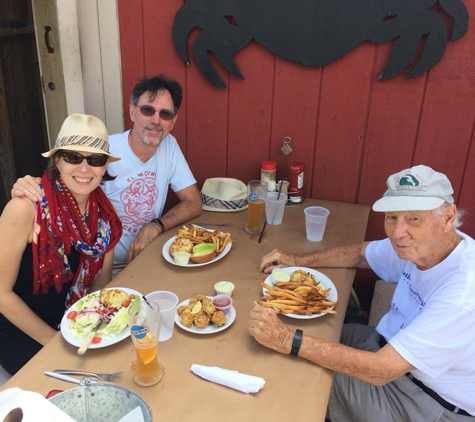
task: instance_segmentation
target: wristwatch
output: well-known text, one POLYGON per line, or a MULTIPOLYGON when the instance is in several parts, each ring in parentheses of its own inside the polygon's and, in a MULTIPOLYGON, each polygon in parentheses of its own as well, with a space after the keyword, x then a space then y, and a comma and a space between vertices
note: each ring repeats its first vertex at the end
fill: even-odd
POLYGON ((150 221, 153 222, 157 224, 160 228, 161 229, 161 233, 163 233, 165 231, 165 227, 163 223, 162 223, 160 219, 157 218, 150 221))
POLYGON ((294 336, 293 340, 292 347, 290 354, 296 356, 298 356, 302 340, 303 331, 299 329, 297 329, 294 336))

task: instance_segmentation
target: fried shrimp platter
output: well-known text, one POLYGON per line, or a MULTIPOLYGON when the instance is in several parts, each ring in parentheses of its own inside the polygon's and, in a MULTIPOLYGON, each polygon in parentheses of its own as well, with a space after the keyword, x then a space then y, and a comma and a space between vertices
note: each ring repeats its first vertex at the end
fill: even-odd
POLYGON ((202 329, 208 327, 208 325, 213 324, 216 328, 223 326, 227 323, 228 319, 222 311, 218 311, 211 302, 211 299, 203 295, 198 295, 190 298, 188 305, 178 306, 177 311, 180 316, 180 321, 184 326, 189 328, 196 327, 202 329))

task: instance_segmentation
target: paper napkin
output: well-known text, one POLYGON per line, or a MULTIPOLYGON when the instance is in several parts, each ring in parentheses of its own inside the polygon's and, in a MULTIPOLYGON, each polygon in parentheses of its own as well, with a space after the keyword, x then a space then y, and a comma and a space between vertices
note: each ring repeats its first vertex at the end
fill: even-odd
POLYGON ((29 391, 25 391, 15 387, 15 388, 6 389, 0 393, 0 420, 4 420, 5 416, 12 410, 16 408, 21 408, 23 415, 22 422, 75 422, 73 419, 38 393, 29 391))
POLYGON ((211 367, 193 364, 191 367, 191 371, 197 375, 208 380, 246 393, 255 393, 264 387, 265 381, 263 378, 253 376, 240 373, 238 371, 223 369, 215 366, 211 367))

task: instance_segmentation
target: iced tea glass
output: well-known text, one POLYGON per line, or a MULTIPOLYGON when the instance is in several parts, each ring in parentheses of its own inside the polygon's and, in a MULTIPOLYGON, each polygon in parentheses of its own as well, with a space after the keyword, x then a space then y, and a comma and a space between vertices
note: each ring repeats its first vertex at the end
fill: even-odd
POLYGON ((265 221, 264 214, 264 208, 266 193, 266 183, 259 180, 254 180, 249 182, 247 186, 248 200, 248 220, 244 230, 251 234, 259 234, 263 229, 265 221))
POLYGON ((129 325, 131 332, 131 336, 136 354, 137 362, 134 376, 134 380, 138 385, 145 386, 149 386, 157 384, 162 378, 164 373, 164 367, 158 361, 158 342, 160 333, 161 321, 160 309, 158 304, 154 302, 141 301, 137 307, 129 308, 129 325))

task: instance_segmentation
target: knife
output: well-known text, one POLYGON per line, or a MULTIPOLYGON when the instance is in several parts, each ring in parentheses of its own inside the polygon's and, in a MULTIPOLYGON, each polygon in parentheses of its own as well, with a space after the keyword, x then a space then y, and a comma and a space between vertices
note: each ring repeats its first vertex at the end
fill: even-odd
POLYGON ((92 329, 91 331, 86 337, 77 352, 79 355, 83 355, 87 350, 96 334, 97 330, 97 329, 100 325, 102 321, 99 319, 95 324, 92 329))

